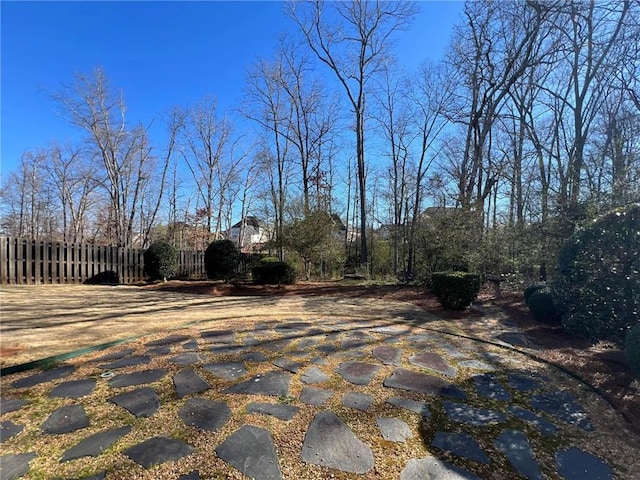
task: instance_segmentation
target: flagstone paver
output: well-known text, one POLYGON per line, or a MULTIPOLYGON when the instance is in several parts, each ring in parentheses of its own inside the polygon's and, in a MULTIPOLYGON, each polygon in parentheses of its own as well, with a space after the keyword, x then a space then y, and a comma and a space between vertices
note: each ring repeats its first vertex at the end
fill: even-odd
POLYGON ((113 388, 125 387, 146 384, 158 381, 169 373, 167 369, 154 369, 152 370, 146 370, 124 374, 120 374, 113 377, 108 381, 109 386, 113 388))
POLYGON ((0 424, 0 443, 4 442, 4 441, 9 439, 21 432, 24 428, 24 426, 16 424, 10 421, 2 421, 0 424))
POLYGON ((256 480, 280 480, 282 476, 272 437, 268 430, 250 425, 245 425, 231 435, 215 449, 216 454, 223 460, 231 465, 247 476, 256 480))
POLYGON ((125 454, 134 461, 147 469, 154 465, 177 460, 196 451, 195 448, 179 440, 161 436, 152 438, 124 450, 125 454))
POLYGON ((41 426, 41 430, 46 434, 62 434, 72 432, 89 426, 89 419, 82 405, 68 405, 59 408, 53 411, 41 426))
POLYGON ((75 398, 79 398, 91 394, 94 390, 97 382, 93 379, 82 379, 72 381, 64 382, 56 386, 49 394, 50 397, 75 398))
POLYGON ((178 414, 184 423, 187 425, 209 431, 216 431, 227 423, 232 416, 232 412, 226 403, 222 401, 213 401, 206 398, 191 398, 183 405, 178 414))
POLYGON ((99 432, 86 438, 76 445, 65 452, 61 458, 61 462, 71 461, 86 456, 97 457, 106 449, 132 430, 132 426, 124 426, 119 428, 99 432))
POLYGON ((342 471, 363 474, 371 470, 374 466, 374 457, 371 449, 355 435, 351 429, 332 411, 325 411, 316 414, 305 436, 301 457, 304 462, 315 464, 337 469, 342 471))
POLYGON ((527 438, 522 432, 514 430, 504 430, 494 442, 497 448, 504 453, 507 458, 516 471, 522 476, 530 480, 542 480, 543 477, 527 438))
POLYGON ((143 387, 135 390, 110 397, 108 401, 117 405, 125 409, 137 417, 149 417, 156 413, 160 406, 160 402, 159 398, 153 389, 149 387, 143 387))
MULTIPOLYGON (((350 479, 365 475, 390 460, 375 458, 371 447, 379 442, 423 442, 428 452, 451 460, 456 466, 436 457, 413 458, 398 466, 401 480, 433 479, 479 479, 477 473, 492 469, 503 478, 543 479, 538 460, 546 459, 545 469, 555 468, 554 475, 568 480, 614 478, 614 471, 604 460, 565 443, 558 451, 537 451, 549 436, 558 435, 560 421, 576 438, 595 428, 577 396, 570 391, 558 391, 539 370, 527 370, 511 350, 501 353, 485 348, 474 350, 474 343, 457 339, 454 345, 445 340, 446 335, 418 330, 406 325, 332 318, 315 323, 296 319, 263 322, 248 331, 208 330, 192 336, 174 334, 146 343, 147 350, 120 349, 92 360, 90 364, 103 370, 91 378, 78 378, 73 365, 63 365, 12 381, 0 401, 0 442, 12 448, 24 434, 23 418, 34 403, 17 397, 29 395, 29 388, 45 383, 44 394, 55 398, 77 398, 77 404, 54 408, 67 400, 52 400, 47 418, 38 425, 45 435, 76 431, 78 439, 56 459, 68 468, 80 457, 100 457, 115 449, 146 469, 202 450, 189 444, 192 430, 216 442, 211 447, 222 461, 250 478, 273 479, 289 478, 281 468, 280 451, 269 428, 233 423, 254 421, 286 428, 305 418, 304 439, 293 461, 324 467, 350 479), (108 425, 88 435, 82 429, 91 424, 83 405, 92 407, 107 386, 116 394, 106 399, 139 418, 108 425), (139 437, 140 426, 159 411, 178 416, 183 424, 179 432, 162 432, 139 437), (161 354, 171 365, 163 370, 144 367, 161 354), (374 438, 359 438, 362 426, 351 421, 366 422, 374 438), (171 372, 176 394, 163 390, 171 372), (374 398, 368 390, 381 388, 389 394, 374 398), (278 401, 252 400, 251 395, 278 397, 278 401), (149 384, 161 381, 162 400, 149 384), (346 382, 357 386, 358 390, 345 389, 346 382), (338 363, 334 371, 323 366, 338 363), (260 418, 254 415, 269 415, 276 419, 260 418), (126 367, 127 373, 111 372, 126 367), (336 382, 342 385, 335 396, 336 382)), ((2 479, 26 474, 35 455, 47 455, 47 451, 18 454, 2 455, 2 479)), ((199 479, 202 472, 190 466, 170 478, 199 479)), ((99 468, 84 471, 98 478, 106 477, 103 463, 99 468)))
POLYGON ((458 456, 474 461, 486 464, 491 462, 485 453, 471 436, 465 433, 449 432, 437 432, 431 442, 431 446, 450 452, 458 456))

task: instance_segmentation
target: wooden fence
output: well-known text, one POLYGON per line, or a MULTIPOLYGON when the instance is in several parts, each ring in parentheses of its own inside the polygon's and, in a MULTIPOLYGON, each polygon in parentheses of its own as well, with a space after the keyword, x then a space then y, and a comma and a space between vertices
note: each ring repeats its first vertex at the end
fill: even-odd
MULTIPOLYGON (((144 280, 143 249, 83 244, 73 244, 7 237, 0 237, 0 284, 57 284, 95 282, 108 284, 110 279, 117 279, 118 283, 130 284, 144 280)), ((204 252, 196 251, 179 251, 178 277, 200 277, 206 274, 204 263, 204 252)))

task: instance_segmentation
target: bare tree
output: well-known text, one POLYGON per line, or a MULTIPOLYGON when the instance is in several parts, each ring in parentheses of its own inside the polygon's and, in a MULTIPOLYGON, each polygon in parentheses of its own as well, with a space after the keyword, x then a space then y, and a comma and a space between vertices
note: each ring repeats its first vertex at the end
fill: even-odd
POLYGON ((53 94, 65 117, 88 134, 88 142, 97 159, 100 173, 98 184, 107 192, 109 199, 109 206, 106 218, 109 240, 120 246, 132 245, 137 235, 134 227, 138 221, 141 203, 147 184, 154 175, 155 164, 147 134, 147 129, 139 125, 130 129, 125 117, 126 109, 122 93, 116 94, 111 90, 104 72, 98 68, 91 76, 77 75, 73 83, 62 88, 61 92, 53 94))
POLYGON ((358 0, 356 1, 327 3, 323 1, 307 2, 301 5, 296 2, 290 3, 290 15, 298 25, 307 43, 319 60, 331 70, 344 90, 354 114, 355 120, 357 172, 360 201, 360 240, 361 244, 360 259, 361 264, 366 264, 368 259, 366 234, 367 218, 365 140, 365 120, 367 87, 371 79, 378 71, 390 49, 392 35, 397 31, 407 27, 417 10, 413 2, 370 1, 358 0))

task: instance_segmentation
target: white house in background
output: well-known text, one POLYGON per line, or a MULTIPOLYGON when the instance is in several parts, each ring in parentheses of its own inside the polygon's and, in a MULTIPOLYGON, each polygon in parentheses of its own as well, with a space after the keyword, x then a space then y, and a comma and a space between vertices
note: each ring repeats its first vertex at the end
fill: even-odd
POLYGON ((242 220, 231 227, 228 238, 236 244, 242 252, 248 253, 257 251, 261 249, 263 245, 269 241, 271 236, 272 228, 261 220, 254 216, 245 216, 242 220))

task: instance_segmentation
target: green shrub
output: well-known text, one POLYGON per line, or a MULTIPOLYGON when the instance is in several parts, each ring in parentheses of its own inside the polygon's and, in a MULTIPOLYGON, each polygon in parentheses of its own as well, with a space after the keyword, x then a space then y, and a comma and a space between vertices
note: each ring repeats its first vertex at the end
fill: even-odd
POLYGON ((637 377, 640 378, 640 323, 638 323, 633 327, 631 328, 627 334, 625 342, 625 353, 630 367, 637 377))
POLYGON ((277 258, 267 257, 261 260, 258 264, 252 268, 252 274, 255 284, 276 284, 280 285, 287 284, 294 284, 296 276, 295 271, 288 263, 279 261, 277 258))
POLYGON ((537 291, 546 287, 546 282, 540 282, 529 285, 524 291, 524 294, 525 302, 528 306, 529 299, 532 294, 537 291))
POLYGON ((173 245, 165 241, 161 241, 151 244, 144 254, 144 269, 146 276, 153 280, 164 280, 172 278, 176 273, 178 265, 177 258, 177 250, 173 245))
POLYGON ((234 276, 238 268, 240 257, 240 252, 234 243, 230 240, 218 240, 209 244, 205 252, 205 268, 209 279, 222 279, 227 280, 234 276))
POLYGON ((462 310, 466 308, 476 299, 480 289, 481 280, 479 274, 463 272, 436 272, 431 275, 431 289, 434 294, 442 306, 449 309, 462 310))
POLYGON ((538 289, 531 293, 527 302, 528 307, 536 321, 551 324, 560 324, 560 316, 550 289, 543 286, 543 288, 538 289))
POLYGON ((628 331, 636 322, 640 311, 640 248, 638 248, 640 235, 640 205, 634 205, 612 212, 596 220, 570 237, 558 254, 557 275, 553 283, 553 292, 557 306, 562 308, 562 325, 568 332, 586 337, 593 341, 608 340, 622 346, 628 331))

